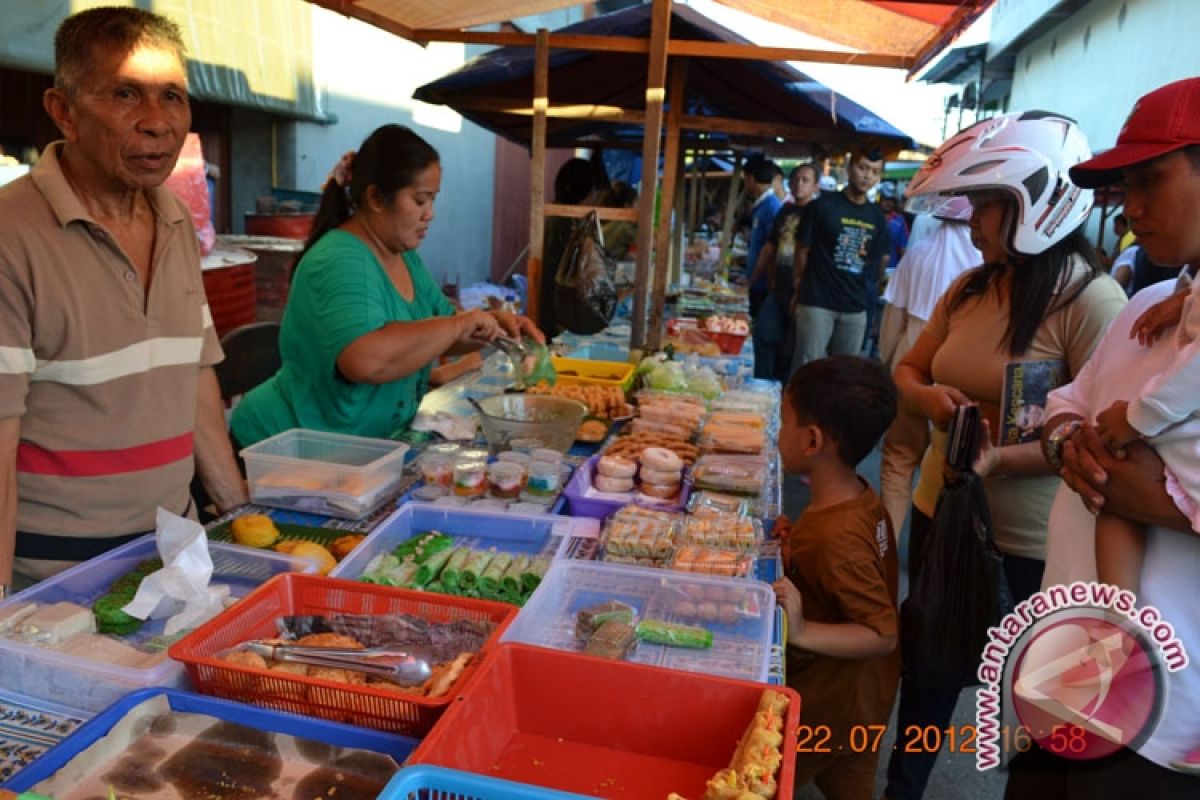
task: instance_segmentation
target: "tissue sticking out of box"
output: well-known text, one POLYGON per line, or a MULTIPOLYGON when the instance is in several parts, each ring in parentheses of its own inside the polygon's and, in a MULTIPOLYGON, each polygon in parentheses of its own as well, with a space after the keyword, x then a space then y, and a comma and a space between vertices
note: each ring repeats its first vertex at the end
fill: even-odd
POLYGON ((157 511, 156 532, 157 549, 164 565, 161 569, 146 576, 132 601, 123 608, 123 612, 140 619, 167 619, 163 633, 169 636, 203 623, 224 609, 230 588, 226 585, 210 586, 214 568, 204 528, 198 523, 171 513, 160 507, 157 511))

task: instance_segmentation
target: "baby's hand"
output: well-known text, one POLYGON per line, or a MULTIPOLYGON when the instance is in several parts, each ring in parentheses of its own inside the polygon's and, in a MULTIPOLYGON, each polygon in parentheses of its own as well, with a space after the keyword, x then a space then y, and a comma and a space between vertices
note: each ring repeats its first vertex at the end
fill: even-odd
POLYGON ((782 606, 788 617, 789 639, 796 636, 804 629, 803 604, 800 592, 790 579, 784 577, 774 582, 773 586, 778 604, 782 606))
POLYGON ((1117 401, 1097 416, 1096 431, 1105 447, 1112 451, 1116 451, 1139 439, 1141 435, 1128 421, 1127 412, 1128 403, 1124 401, 1117 401))
POLYGON ((1182 316, 1184 303, 1189 293, 1186 289, 1178 292, 1150 307, 1132 324, 1129 337, 1135 339, 1144 347, 1151 347, 1163 332, 1178 324, 1182 316))

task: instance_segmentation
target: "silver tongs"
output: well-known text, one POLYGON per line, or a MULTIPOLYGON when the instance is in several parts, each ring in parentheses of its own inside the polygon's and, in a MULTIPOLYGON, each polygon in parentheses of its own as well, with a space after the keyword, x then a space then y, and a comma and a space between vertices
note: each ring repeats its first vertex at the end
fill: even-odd
POLYGON ((283 662, 292 662, 324 667, 357 671, 388 680, 402 686, 421 685, 431 677, 430 663, 405 651, 383 648, 358 649, 313 647, 294 645, 281 645, 258 641, 251 641, 244 644, 244 648, 265 658, 283 662))
POLYGON ((530 353, 529 347, 521 340, 505 336, 498 336, 493 340, 493 344, 503 352, 511 357, 515 356, 522 359, 530 353))

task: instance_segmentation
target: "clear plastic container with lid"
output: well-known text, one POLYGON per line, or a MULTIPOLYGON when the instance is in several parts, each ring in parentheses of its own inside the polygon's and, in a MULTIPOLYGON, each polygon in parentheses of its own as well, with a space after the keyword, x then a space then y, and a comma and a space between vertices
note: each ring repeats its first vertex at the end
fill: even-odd
POLYGON ((575 632, 580 611, 614 600, 634 608, 637 621, 648 619, 704 627, 713 634, 713 646, 708 649, 688 649, 641 642, 627 660, 638 663, 747 680, 762 681, 767 680, 776 595, 767 583, 674 572, 643 567, 574 560, 555 561, 536 593, 529 599, 500 641, 517 642, 576 652, 583 648, 575 632))
POLYGON ((519 497, 526 477, 526 469, 518 464, 498 461, 488 465, 488 492, 492 497, 503 500, 515 499, 519 497))
POLYGON ((534 461, 529 464, 527 482, 521 498, 532 501, 548 503, 552 501, 560 491, 562 480, 561 464, 542 461, 534 461))
POLYGON ((453 469, 453 488, 455 495, 463 497, 479 496, 485 494, 487 490, 486 476, 487 472, 487 464, 483 461, 464 459, 455 462, 453 469))
POLYGON ((359 519, 378 509, 401 484, 408 445, 395 441, 292 428, 244 449, 240 452, 245 461, 251 501, 262 505, 350 519, 359 519))

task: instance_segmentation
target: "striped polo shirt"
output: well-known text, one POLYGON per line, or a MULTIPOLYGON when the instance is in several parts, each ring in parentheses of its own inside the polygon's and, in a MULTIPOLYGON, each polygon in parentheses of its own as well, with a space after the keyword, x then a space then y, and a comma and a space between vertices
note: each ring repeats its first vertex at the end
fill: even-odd
MULTIPOLYGON (((106 538, 155 529, 156 506, 181 514, 189 505, 189 483, 193 473, 193 439, 199 366, 220 362, 222 355, 203 290, 197 241, 187 208, 164 186, 146 192, 157 219, 149 295, 145 294, 134 267, 110 235, 86 210, 66 181, 59 162, 60 142, 49 146, 31 173, 0 189, 0 418, 20 417, 20 441, 17 455, 18 531, 59 537, 106 538)), ((17 556, 46 557, 29 551, 31 538, 18 535, 17 556)))

